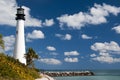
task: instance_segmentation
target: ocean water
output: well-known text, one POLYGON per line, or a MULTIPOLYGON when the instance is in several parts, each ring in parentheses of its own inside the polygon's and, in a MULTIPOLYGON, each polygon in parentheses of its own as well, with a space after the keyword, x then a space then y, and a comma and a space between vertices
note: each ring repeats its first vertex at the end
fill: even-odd
POLYGON ((93 71, 95 75, 93 76, 79 76, 65 77, 54 77, 55 80, 120 80, 120 70, 93 70, 92 73, 93 71))
POLYGON ((120 80, 120 76, 77 76, 73 77, 56 77, 53 79, 58 80, 120 80))

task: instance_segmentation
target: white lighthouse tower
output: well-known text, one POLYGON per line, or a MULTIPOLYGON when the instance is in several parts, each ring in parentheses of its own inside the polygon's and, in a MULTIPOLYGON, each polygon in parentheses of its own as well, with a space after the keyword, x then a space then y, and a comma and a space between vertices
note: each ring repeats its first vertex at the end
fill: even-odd
POLYGON ((16 60, 17 58, 20 62, 25 64, 26 66, 26 62, 25 53, 26 53, 25 48, 25 43, 24 30, 24 24, 25 18, 24 9, 21 7, 17 9, 16 20, 17 21, 16 28, 16 35, 15 44, 14 51, 14 55, 13 55, 16 60))

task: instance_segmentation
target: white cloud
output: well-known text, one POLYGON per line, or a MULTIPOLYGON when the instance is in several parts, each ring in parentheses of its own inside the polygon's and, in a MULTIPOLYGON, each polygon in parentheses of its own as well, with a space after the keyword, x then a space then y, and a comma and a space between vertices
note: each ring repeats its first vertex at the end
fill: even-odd
POLYGON ((47 46, 46 49, 50 51, 56 51, 56 48, 52 46, 47 46))
POLYGON ((44 39, 45 37, 43 32, 39 30, 33 30, 33 32, 32 33, 28 33, 26 37, 27 41, 31 41, 33 39, 44 39))
POLYGON ((73 62, 71 63, 75 62, 78 62, 79 61, 78 58, 69 58, 67 57, 63 60, 66 62, 73 62))
POLYGON ((91 49, 95 51, 104 52, 109 52, 107 51, 112 52, 118 52, 116 53, 120 52, 120 47, 116 42, 112 41, 110 43, 106 42, 102 43, 96 43, 91 46, 91 49))
POLYGON ((85 18, 84 13, 80 12, 80 13, 72 15, 67 15, 69 14, 62 15, 62 16, 57 18, 59 21, 62 28, 65 23, 69 28, 77 29, 81 29, 82 26, 84 26, 85 18))
POLYGON ((92 39, 92 37, 90 37, 87 35, 85 34, 83 34, 81 35, 82 39, 92 39))
POLYGON ((118 14, 119 12, 120 14, 120 7, 113 6, 105 4, 103 4, 104 7, 103 8, 110 13, 111 13, 117 16, 118 14))
POLYGON ((98 16, 99 17, 104 16, 108 16, 109 14, 107 10, 104 10, 104 6, 102 6, 98 4, 96 4, 95 2, 94 7, 91 8, 90 11, 91 14, 97 17, 98 16))
POLYGON ((40 62, 52 65, 59 65, 63 63, 60 61, 60 60, 52 58, 46 58, 38 60, 40 61, 40 62))
POLYGON ((120 34, 120 25, 113 27, 112 30, 115 30, 116 33, 120 34))
POLYGON ((90 57, 96 57, 96 54, 91 54, 90 57))
POLYGON ((67 56, 78 56, 79 54, 79 52, 75 51, 72 51, 68 52, 64 52, 64 55, 67 56))
MULTIPOLYGON (((16 26, 15 16, 17 7, 18 7, 17 4, 16 0, 0 0, 0 14, 1 12, 0 17, 0 25, 5 25, 16 26)), ((25 18, 26 16, 25 26, 29 26, 40 27, 41 25, 41 20, 35 19, 37 18, 33 18, 30 14, 30 8, 29 8, 25 6, 22 7, 25 9, 25 16, 26 14, 25 18)))
POLYGON ((10 51, 14 49, 15 37, 14 35, 9 35, 11 36, 4 36, 3 38, 5 45, 5 51, 10 51))
POLYGON ((45 26, 50 26, 54 25, 54 20, 53 19, 49 19, 49 21, 47 18, 43 24, 45 26))
POLYGON ((120 57, 116 57, 114 56, 120 55, 120 47, 116 42, 112 41, 110 43, 106 42, 102 43, 96 43, 91 46, 91 49, 98 52, 99 54, 98 55, 94 54, 90 55, 92 60, 98 61, 102 63, 113 63, 120 62, 120 57))
POLYGON ((110 56, 110 54, 106 52, 100 52, 99 55, 102 56, 110 56))
POLYGON ((87 24, 91 24, 96 25, 104 23, 108 22, 107 21, 106 17, 109 16, 111 15, 109 14, 112 14, 116 16, 118 15, 119 12, 120 14, 120 7, 117 7, 105 4, 101 5, 97 4, 94 4, 94 7, 90 8, 90 11, 86 13, 84 12, 83 12, 76 13, 72 15, 65 14, 59 17, 57 17, 57 20, 59 20, 60 26, 62 28, 65 26, 63 25, 67 25, 68 28, 73 29, 80 29, 86 25, 87 24))
POLYGON ((60 38, 62 40, 71 40, 72 38, 73 37, 69 34, 61 35, 63 34, 55 34, 55 36, 60 38))
POLYGON ((71 40, 72 36, 70 34, 66 34, 64 40, 71 40))
POLYGON ((91 59, 97 61, 98 61, 102 63, 110 63, 108 64, 113 63, 120 62, 120 58, 114 58, 110 56, 98 56, 94 58, 91 59))
POLYGON ((23 7, 25 10, 25 16, 26 14, 25 19, 26 17, 25 26, 28 27, 41 27, 42 23, 42 21, 36 18, 33 18, 30 14, 30 8, 23 6, 23 7))

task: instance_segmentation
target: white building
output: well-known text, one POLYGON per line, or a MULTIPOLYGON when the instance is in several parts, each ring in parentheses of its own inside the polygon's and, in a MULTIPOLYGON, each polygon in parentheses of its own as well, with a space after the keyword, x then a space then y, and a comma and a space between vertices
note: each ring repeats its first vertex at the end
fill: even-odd
POLYGON ((16 20, 17 20, 16 29, 16 37, 15 41, 14 54, 13 53, 14 58, 19 60, 20 62, 25 64, 26 66, 26 62, 25 53, 26 53, 25 48, 25 43, 24 30, 24 24, 25 18, 24 9, 21 7, 17 9, 16 20))

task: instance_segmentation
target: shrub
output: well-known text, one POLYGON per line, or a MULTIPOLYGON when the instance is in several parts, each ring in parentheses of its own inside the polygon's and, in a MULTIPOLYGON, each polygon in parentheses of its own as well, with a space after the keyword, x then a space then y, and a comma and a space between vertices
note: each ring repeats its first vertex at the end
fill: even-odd
POLYGON ((17 60, 9 56, 7 56, 2 53, 0 53, 0 80, 34 80, 36 78, 40 77, 38 72, 34 69, 29 68, 25 65, 21 63, 17 60))

